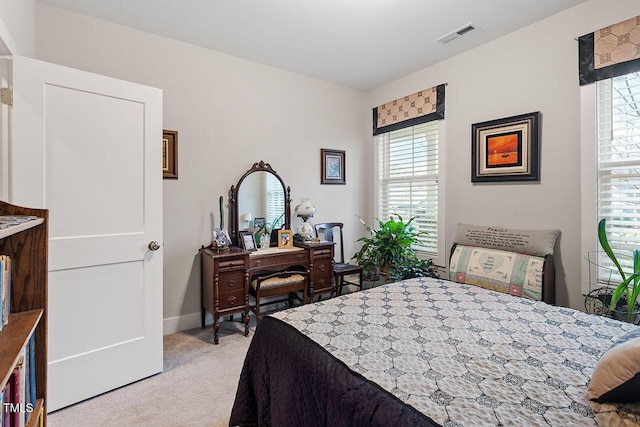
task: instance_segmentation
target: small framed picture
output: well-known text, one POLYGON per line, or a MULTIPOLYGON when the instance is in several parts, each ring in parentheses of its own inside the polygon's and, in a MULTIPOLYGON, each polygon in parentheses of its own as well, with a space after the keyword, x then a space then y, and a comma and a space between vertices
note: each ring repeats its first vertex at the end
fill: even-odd
POLYGON ((264 217, 256 217, 254 220, 254 228, 260 228, 264 226, 266 222, 264 217))
POLYGON ((339 150, 321 149, 321 184, 346 184, 345 169, 345 151, 339 150))
POLYGON ((163 130, 162 153, 162 160, 163 178, 176 179, 178 178, 178 132, 173 130, 163 130))
POLYGON ((255 240, 253 233, 244 231, 240 231, 241 243, 244 250, 252 252, 257 250, 257 248, 255 240))
POLYGON ((293 234, 292 230, 288 229, 280 229, 282 230, 278 230, 278 248, 289 248, 293 247, 293 234))

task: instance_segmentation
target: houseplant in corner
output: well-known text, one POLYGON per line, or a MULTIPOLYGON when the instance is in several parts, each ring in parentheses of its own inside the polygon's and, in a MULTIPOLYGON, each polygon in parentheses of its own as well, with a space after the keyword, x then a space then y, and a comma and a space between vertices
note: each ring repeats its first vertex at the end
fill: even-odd
POLYGON ((370 235, 357 240, 364 243, 359 251, 353 256, 357 264, 363 267, 365 277, 376 279, 382 274, 394 281, 417 277, 437 277, 435 268, 431 259, 425 260, 419 258, 412 246, 421 234, 412 224, 415 218, 412 218, 405 222, 401 216, 393 213, 387 221, 378 220, 378 229, 369 226, 360 218, 360 220, 370 235))
POLYGON ((613 290, 610 297, 609 308, 612 314, 618 313, 623 314, 617 316, 629 322, 633 322, 640 313, 640 306, 637 301, 640 293, 640 250, 633 250, 633 272, 629 274, 625 273, 617 257, 609 245, 605 230, 606 222, 603 218, 598 225, 598 239, 603 250, 613 263, 621 277, 621 281, 613 290))

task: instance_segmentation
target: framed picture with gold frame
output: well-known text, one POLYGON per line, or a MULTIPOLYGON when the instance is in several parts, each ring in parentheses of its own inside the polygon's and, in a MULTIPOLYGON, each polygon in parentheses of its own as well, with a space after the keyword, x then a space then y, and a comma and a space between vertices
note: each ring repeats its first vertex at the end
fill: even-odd
POLYGON ((280 229, 282 230, 278 230, 278 248, 292 248, 293 246, 293 233, 291 229, 280 229))
POLYGON ((162 153, 162 162, 163 178, 168 179, 178 179, 178 132, 171 130, 163 130, 162 153))

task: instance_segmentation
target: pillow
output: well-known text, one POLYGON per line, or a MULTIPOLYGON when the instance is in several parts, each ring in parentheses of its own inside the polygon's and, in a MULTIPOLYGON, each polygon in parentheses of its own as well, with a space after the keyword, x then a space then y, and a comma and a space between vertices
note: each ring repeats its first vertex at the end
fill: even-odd
POLYGON ((555 243, 560 231, 556 229, 544 230, 511 229, 502 227, 482 226, 477 226, 465 224, 458 224, 455 242, 459 244, 466 245, 483 247, 515 252, 523 254, 542 256, 553 254, 555 243))
POLYGON ((450 261, 449 277, 451 281, 474 285, 521 297, 537 300, 542 300, 542 286, 544 258, 534 256, 499 250, 460 245, 458 244, 453 251, 450 261))
POLYGON ((640 402, 640 327, 618 339, 604 354, 598 362, 592 375, 588 390, 588 399, 600 402, 615 402, 619 403, 640 402))

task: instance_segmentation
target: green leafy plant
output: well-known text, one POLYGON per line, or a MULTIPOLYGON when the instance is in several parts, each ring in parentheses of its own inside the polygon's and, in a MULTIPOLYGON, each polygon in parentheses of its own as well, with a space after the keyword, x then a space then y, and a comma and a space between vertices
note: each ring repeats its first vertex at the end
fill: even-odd
POLYGON ((609 309, 614 312, 625 305, 627 308, 627 314, 626 318, 628 322, 632 322, 635 315, 635 311, 639 308, 637 304, 637 300, 640 293, 640 250, 633 250, 633 272, 630 274, 626 274, 612 249, 609 244, 606 234, 606 224, 605 219, 601 219, 598 225, 598 236, 601 247, 615 266, 622 279, 622 280, 613 291, 609 305, 609 309))
POLYGON ((433 263, 432 259, 421 259, 416 256, 411 256, 403 262, 395 264, 389 271, 389 278, 395 281, 418 277, 437 277, 437 270, 433 263))
POLYGON ((362 266, 366 277, 377 277, 381 271, 393 280, 401 280, 414 277, 437 277, 435 268, 430 260, 420 260, 412 246, 420 235, 425 234, 416 230, 413 224, 414 217, 405 222, 401 216, 393 213, 387 221, 376 219, 378 223, 378 229, 369 226, 360 217, 359 219, 370 235, 357 240, 364 243, 359 251, 352 257, 358 265, 362 266))
POLYGON ((257 243, 260 241, 260 236, 264 233, 271 235, 272 231, 275 230, 283 225, 284 211, 280 216, 274 219, 272 223, 266 223, 259 228, 259 229, 254 232, 254 237, 257 243))

